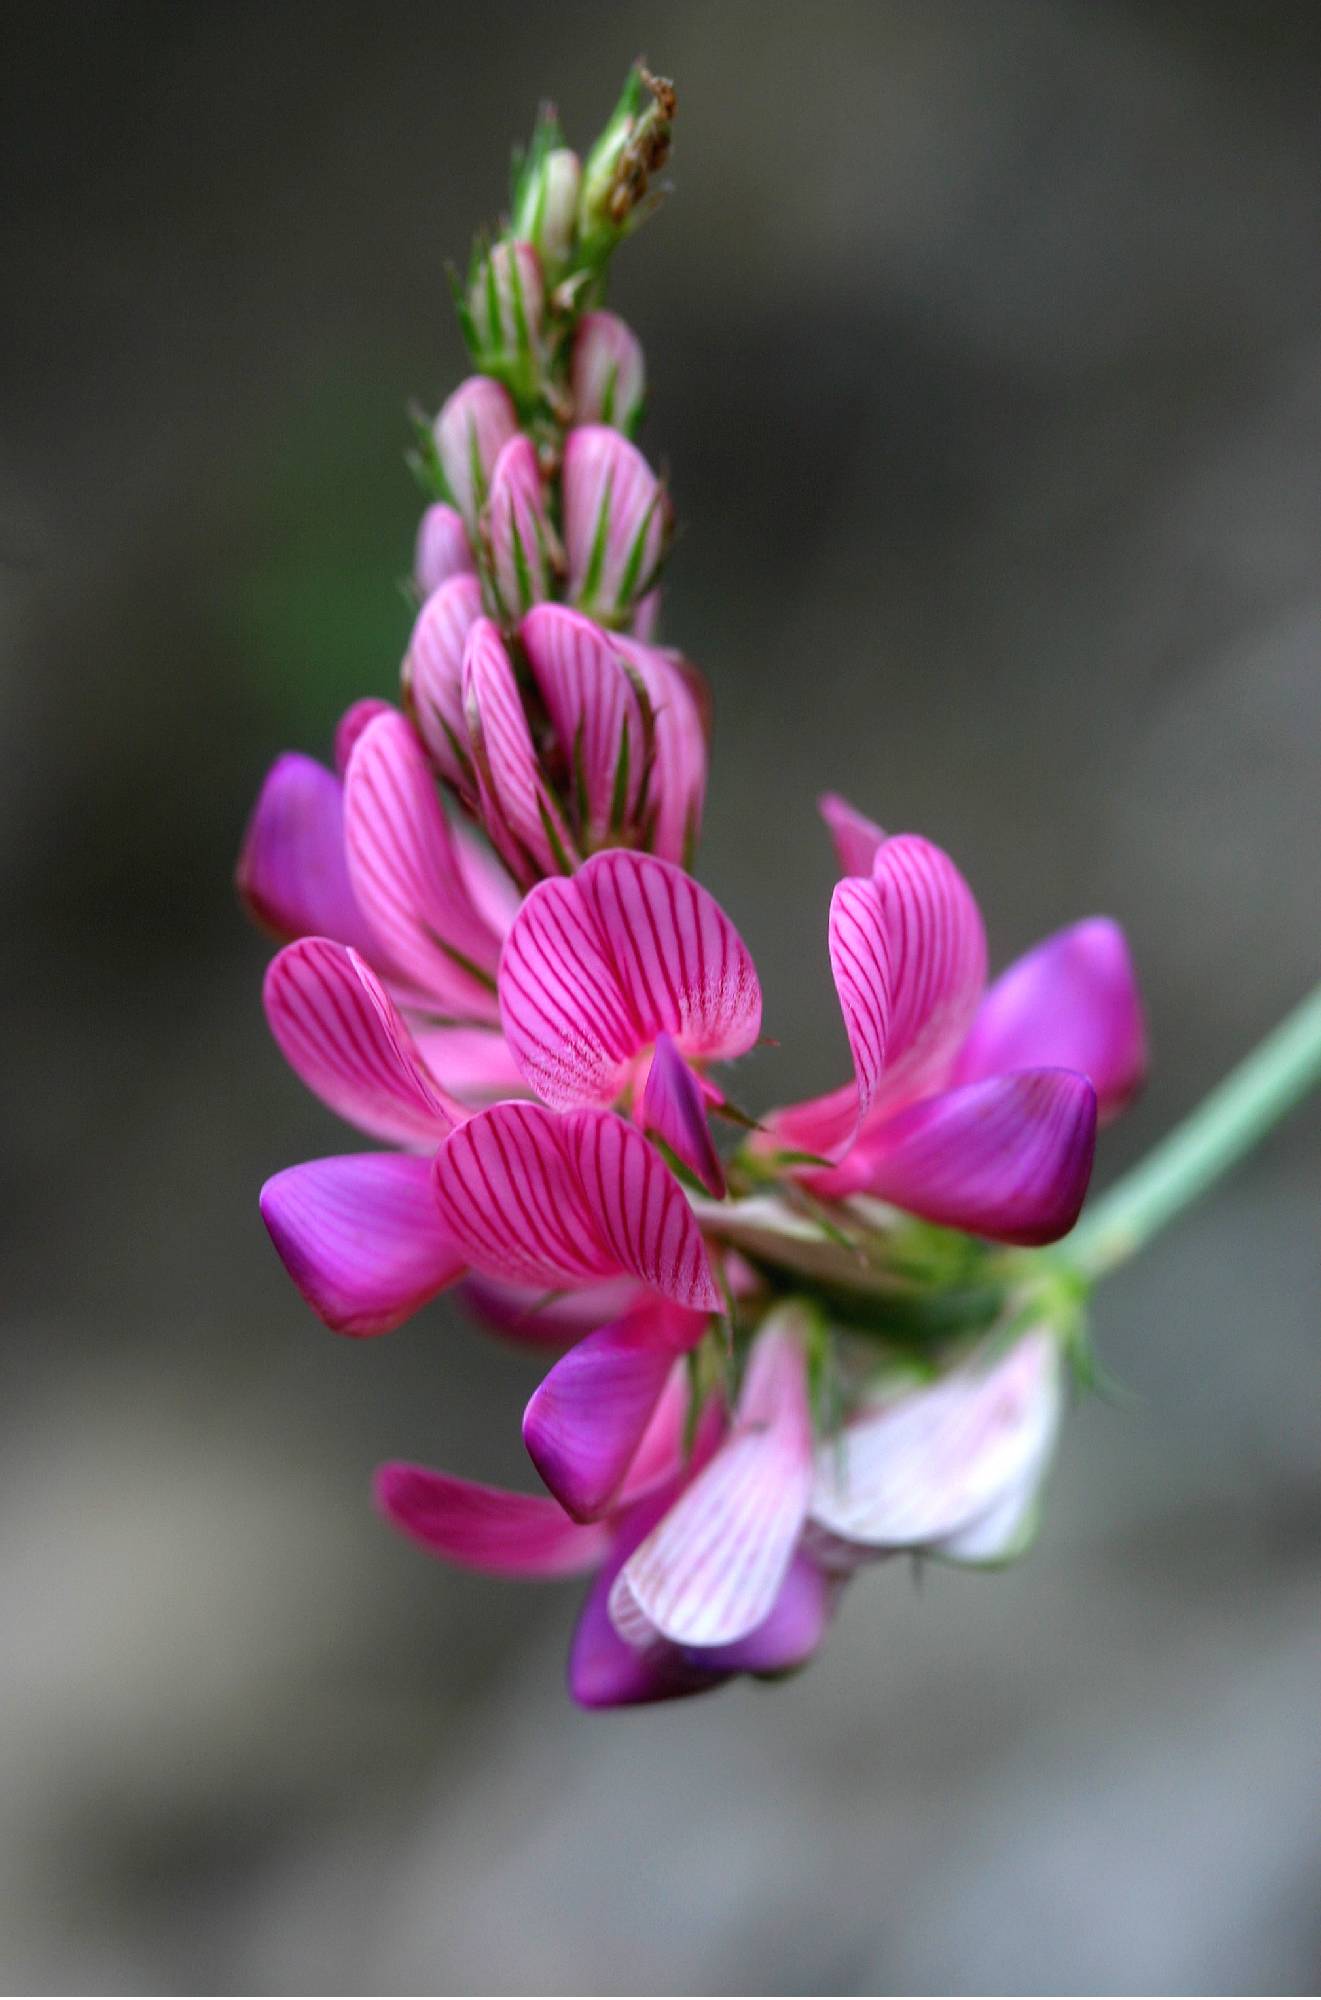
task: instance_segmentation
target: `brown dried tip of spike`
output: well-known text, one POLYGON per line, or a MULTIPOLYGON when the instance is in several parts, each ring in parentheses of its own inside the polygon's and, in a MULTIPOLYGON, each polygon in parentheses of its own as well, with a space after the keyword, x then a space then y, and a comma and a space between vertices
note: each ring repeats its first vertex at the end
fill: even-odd
POLYGON ((652 99, 652 105, 638 117, 632 135, 621 152, 614 171, 614 184, 609 198, 608 213, 617 227, 643 202, 651 178, 662 169, 668 158, 671 142, 671 124, 677 109, 677 93, 670 79, 656 77, 640 59, 636 66, 637 75, 652 99))

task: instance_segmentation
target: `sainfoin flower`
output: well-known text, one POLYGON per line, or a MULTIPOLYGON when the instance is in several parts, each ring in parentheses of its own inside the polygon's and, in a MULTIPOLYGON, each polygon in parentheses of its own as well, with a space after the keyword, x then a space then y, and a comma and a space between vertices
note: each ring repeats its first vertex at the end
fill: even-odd
POLYGON ((482 1318, 559 1352, 523 1413, 522 1436, 543 1493, 505 1491, 415 1465, 382 1468, 376 1498, 389 1519, 437 1556, 510 1577, 595 1572, 571 1652, 570 1688, 587 1707, 652 1701, 801 1667, 820 1642, 847 1582, 869 1559, 902 1552, 966 1564, 1007 1561, 1029 1542, 1079 1337, 1077 1301, 1043 1249, 1073 1228, 1088 1185, 1097 1130, 1141 1085, 1147 1052, 1133 968, 1118 925, 1095 917, 1050 937, 988 985, 985 931, 971 887, 941 848, 918 834, 890 836, 838 796, 822 801, 841 869, 825 924, 804 924, 804 949, 824 940, 854 1072, 837 1092, 754 1119, 729 1096, 727 1071, 762 1040, 763 993, 751 954, 729 914, 692 873, 707 784, 709 701, 700 675, 653 632, 672 517, 665 487, 634 442, 646 377, 637 338, 599 305, 606 265, 667 146, 673 94, 642 73, 583 170, 545 122, 517 184, 510 232, 481 243, 461 310, 477 370, 442 406, 420 458, 431 488, 413 554, 416 613, 402 668, 402 707, 368 696, 341 720, 332 766, 289 752, 268 773, 242 845, 238 886, 251 915, 281 941, 263 987, 271 1033, 294 1072, 374 1146, 284 1168, 262 1189, 261 1214, 294 1284, 328 1327, 355 1337, 388 1332, 459 1282, 482 1318))

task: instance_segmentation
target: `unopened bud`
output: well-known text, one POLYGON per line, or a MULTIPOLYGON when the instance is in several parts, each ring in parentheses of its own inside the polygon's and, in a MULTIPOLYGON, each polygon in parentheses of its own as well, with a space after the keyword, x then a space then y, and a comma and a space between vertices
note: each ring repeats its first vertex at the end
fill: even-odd
POLYGON ((413 574, 415 584, 423 597, 428 596, 451 576, 474 571, 474 559, 463 520, 453 507, 438 502, 427 508, 420 521, 416 541, 413 574))
POLYGON ((556 572, 563 565, 559 544, 549 520, 536 451, 530 440, 521 433, 507 441, 492 471, 488 501, 483 516, 483 547, 492 588, 501 617, 511 621, 552 596, 556 572))
POLYGON ((568 570, 568 595, 577 606, 605 624, 618 627, 628 622, 634 602, 652 589, 667 543, 672 513, 663 487, 641 453, 615 431, 599 424, 572 429, 565 444, 562 479, 563 518, 568 570))
POLYGON ((476 358, 482 365, 512 374, 525 371, 539 352, 544 316, 544 283, 540 258, 530 241, 501 241, 480 259, 470 282, 468 296, 468 324, 476 358))
POLYGON ((602 260, 616 241, 641 219, 652 179, 664 165, 669 153, 676 98, 672 83, 655 77, 639 62, 631 72, 616 110, 585 161, 579 211, 580 228, 588 256, 602 260))
POLYGON ((576 424, 607 424, 632 438, 641 422, 645 395, 645 362, 640 342, 624 321, 608 311, 588 312, 580 322, 575 336, 571 366, 571 390, 576 424))
POLYGON ((481 375, 467 379, 445 402, 434 424, 435 443, 447 487, 471 539, 475 537, 479 516, 486 499, 491 472, 502 448, 519 428, 511 398, 501 385, 481 375))
POLYGON ((554 282, 568 261, 576 230, 582 170, 578 155, 570 149, 556 146, 531 159, 520 181, 510 224, 513 235, 531 244, 539 255, 547 281, 554 282))

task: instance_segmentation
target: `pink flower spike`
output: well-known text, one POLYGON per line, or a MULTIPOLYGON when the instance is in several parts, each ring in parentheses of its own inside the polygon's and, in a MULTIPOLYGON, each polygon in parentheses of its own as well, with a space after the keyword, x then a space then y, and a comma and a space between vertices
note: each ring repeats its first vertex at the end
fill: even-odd
POLYGON ((355 895, 392 966, 441 1011, 491 1023, 498 1019, 494 979, 501 939, 475 907, 467 888, 459 856, 419 740, 406 718, 391 710, 371 723, 353 751, 345 786, 345 842, 355 895))
POLYGON ((958 1082, 971 1082, 997 1073, 1044 1066, 1072 1068, 1088 1076, 1097 1092, 1100 1122, 1105 1123, 1118 1114, 1141 1088, 1147 1068, 1146 1030, 1135 970, 1123 931, 1111 919, 1095 916, 1048 937, 1003 972, 985 996, 960 1055, 955 1075, 958 1082))
POLYGON ((366 950, 370 948, 370 932, 352 891, 344 850, 343 789, 340 778, 314 759, 292 752, 279 757, 267 775, 248 824, 236 870, 236 887, 246 909, 258 926, 286 941, 309 935, 325 935, 366 950))
POLYGON ((1084 1199, 1092 1167, 1096 1129, 1096 1095, 1089 1081, 1075 1071, 1049 1069, 1014 1073, 955 1088, 907 1106, 860 1142, 855 1159, 860 1173, 852 1183, 924 1219, 1001 1242, 1033 1247, 1057 1240, 1073 1227, 1084 1199))
POLYGON ((698 692, 703 685, 699 672, 677 655, 620 636, 615 639, 617 649, 642 680, 654 714, 654 741, 651 772, 642 814, 648 833, 646 845, 661 858, 689 868, 701 828, 709 758, 708 733, 698 692))
POLYGON ((466 643, 463 666, 464 707, 484 825, 493 844, 517 879, 526 884, 542 876, 570 872, 577 860, 574 842, 543 777, 508 654, 497 627, 484 617, 473 624, 466 643))
POLYGON ((593 1568, 607 1553, 609 1532, 601 1525, 584 1526, 570 1520, 553 1499, 495 1488, 412 1464, 393 1462, 379 1467, 373 1481, 376 1505, 385 1518, 426 1551, 460 1567, 503 1576, 541 1579, 574 1575, 593 1568))
POLYGON ((506 940, 499 973, 501 1012, 507 1038, 528 1079, 547 1103, 563 1108, 576 1104, 608 1104, 620 1094, 635 1059, 663 1032, 670 1034, 682 1055, 698 1059, 731 1059, 751 1048, 761 1029, 761 997, 756 972, 743 941, 711 895, 677 868, 652 856, 611 849, 592 857, 568 880, 543 882, 525 899, 506 940))
POLYGON ((643 1097, 640 1121, 644 1129, 664 1142, 714 1199, 723 1199, 727 1187, 723 1167, 710 1135, 705 1096, 697 1077, 684 1061, 669 1034, 663 1032, 657 1037, 643 1097))
POLYGON ((845 875, 867 876, 871 874, 877 852, 888 837, 879 826, 856 809, 839 794, 827 793, 819 798, 819 809, 831 835, 840 865, 845 875))
POLYGON ((606 310, 586 313, 579 322, 573 345, 570 386, 576 424, 607 424, 632 439, 640 423, 645 399, 645 360, 640 342, 623 320, 606 310))
POLYGON ((267 968, 263 996, 268 1021, 278 1046, 297 1075, 329 1108, 374 1137, 406 1146, 433 1146, 468 1114, 429 1077, 407 1027, 377 978, 357 953, 325 938, 307 938, 285 947, 267 968))
POLYGON ((672 1374, 675 1358, 694 1347, 708 1324, 703 1314, 685 1312, 660 1300, 647 1300, 624 1319, 588 1335, 554 1366, 530 1399, 523 1418, 523 1441, 544 1483, 569 1514, 582 1521, 597 1518, 615 1501, 672 1374))
POLYGON ((336 1331, 353 1336, 376 1335, 395 1328, 463 1273, 464 1263, 444 1234, 436 1212, 429 1161, 409 1154, 361 1154, 322 1159, 290 1167, 266 1182, 261 1195, 261 1213, 277 1251, 299 1291, 324 1323, 336 1331))
POLYGON ((435 502, 425 510, 420 521, 416 541, 413 574, 415 585, 425 599, 452 576, 474 572, 475 567, 472 550, 462 518, 454 508, 442 502, 435 502))
POLYGON ((534 678, 559 741, 570 764, 582 835, 589 844, 601 844, 627 829, 634 819, 644 778, 647 744, 642 707, 619 653, 594 622, 561 604, 542 604, 524 619, 519 634, 534 678))
POLYGON ((664 489, 639 451, 614 430, 602 425, 586 425, 571 430, 565 444, 562 477, 562 495, 569 598, 581 609, 608 622, 623 622, 635 601, 653 587, 670 530, 670 508, 664 489))
POLYGON ((993 1526, 1008 1502, 1018 1506, 1034 1495, 1057 1437, 1064 1397, 1058 1345, 1049 1333, 1038 1330, 1020 1338, 1006 1354, 996 1355, 993 1342, 935 1383, 878 1400, 820 1448, 810 1514, 814 1525, 857 1557, 909 1548, 940 1547, 952 1538, 970 1537, 978 1526, 993 1526))
POLYGON ((731 1645, 752 1633, 771 1615, 785 1580, 806 1516, 813 1478, 813 1440, 807 1390, 806 1325, 802 1308, 790 1303, 768 1320, 754 1342, 732 1431, 713 1459, 625 1564, 610 1594, 609 1611, 617 1630, 630 1644, 645 1645, 656 1634, 685 1647, 711 1648, 731 1645))
POLYGON ((416 619, 403 664, 402 679, 405 702, 437 772, 470 804, 476 800, 476 787, 463 704, 463 656, 468 633, 482 612, 480 585, 475 575, 460 575, 446 581, 427 599, 416 619))
POLYGON ((485 503, 492 468, 503 446, 519 429, 513 402, 503 387, 484 375, 470 377, 446 400, 434 423, 434 438, 446 484, 471 540, 476 535, 481 508, 485 503))
POLYGON ((641 1134, 612 1113, 593 1111, 562 1118, 540 1105, 509 1102, 477 1113, 439 1148, 435 1163, 435 1184, 443 1222, 473 1268, 493 1276, 548 1289, 627 1273, 676 1303, 700 1311, 718 1311, 720 1302, 697 1223, 676 1181, 641 1134))
POLYGON ((503 447, 492 471, 488 499, 483 514, 483 539, 497 602, 504 618, 512 621, 552 595, 562 559, 558 542, 547 513, 537 453, 530 439, 520 432, 503 447))

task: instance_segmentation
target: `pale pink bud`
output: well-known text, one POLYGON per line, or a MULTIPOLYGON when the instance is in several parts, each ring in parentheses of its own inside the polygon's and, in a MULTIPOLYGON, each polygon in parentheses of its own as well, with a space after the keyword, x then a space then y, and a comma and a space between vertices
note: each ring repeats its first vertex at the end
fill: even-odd
POLYGON ((501 241, 482 259, 469 290, 468 309, 479 355, 509 359, 530 357, 538 348, 544 319, 544 283, 540 259, 531 243, 501 241))
POLYGON ((600 424, 573 428, 565 445, 562 481, 563 510, 569 596, 582 609, 603 622, 616 626, 626 622, 636 599, 651 590, 667 543, 671 516, 667 495, 641 453, 616 431, 600 424))
POLYGON ((580 322, 574 341, 571 368, 571 389, 576 421, 580 424, 606 424, 632 437, 641 419, 645 394, 645 365, 642 347, 631 329, 614 314, 604 311, 588 312, 580 322))
POLYGON ((471 539, 476 532, 480 511, 485 502, 491 472, 503 446, 519 429, 513 404, 504 387, 484 376, 469 377, 446 401, 435 421, 434 437, 446 484, 471 539))
POLYGON ((493 468, 487 505, 483 514, 483 546, 498 607, 505 618, 513 620, 553 594, 554 576, 561 562, 559 544, 548 518, 537 452, 529 439, 521 433, 508 440, 493 468))
POLYGON ((413 574, 415 583, 423 597, 428 596, 452 575, 472 572, 475 567, 471 548, 463 520, 453 507, 438 501, 426 509, 420 521, 416 542, 413 574))
POLYGON ((546 152, 522 184, 512 218, 513 233, 531 243, 540 255, 544 268, 553 275, 567 260, 574 240, 582 168, 577 154, 568 148, 558 147, 546 152))

